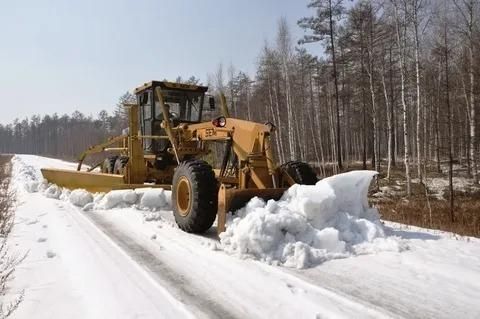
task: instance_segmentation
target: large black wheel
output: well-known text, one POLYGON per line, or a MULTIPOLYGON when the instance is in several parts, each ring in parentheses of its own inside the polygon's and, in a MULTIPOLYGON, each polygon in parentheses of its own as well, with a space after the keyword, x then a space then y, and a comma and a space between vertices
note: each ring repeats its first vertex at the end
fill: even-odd
POLYGON ((119 156, 110 156, 105 159, 103 164, 102 167, 102 173, 114 174, 114 169, 116 161, 118 157, 119 156))
POLYGON ((116 159, 114 167, 114 174, 125 174, 125 169, 127 165, 129 158, 128 156, 122 156, 124 155, 120 156, 116 159))
POLYGON ((175 220, 179 228, 187 232, 196 233, 202 233, 208 230, 212 225, 215 220, 217 211, 218 191, 217 181, 212 167, 204 161, 198 160, 186 161, 179 164, 174 173, 172 185, 172 202, 175 220))
MULTIPOLYGON (((317 183, 318 179, 312 167, 307 163, 296 161, 291 161, 282 165, 281 167, 297 184, 310 185, 314 185, 317 183)), ((287 184, 282 186, 288 186, 287 184)))

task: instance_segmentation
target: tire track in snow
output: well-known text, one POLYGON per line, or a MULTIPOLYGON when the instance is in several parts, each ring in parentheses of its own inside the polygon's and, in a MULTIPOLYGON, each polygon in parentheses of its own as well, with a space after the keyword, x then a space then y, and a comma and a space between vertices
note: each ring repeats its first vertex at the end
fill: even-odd
POLYGON ((208 298, 208 292, 200 291, 196 291, 189 282, 180 274, 160 260, 147 249, 136 242, 136 241, 107 221, 100 214, 85 214, 78 212, 86 217, 126 253, 150 275, 166 289, 177 299, 188 307, 192 307, 206 318, 241 318, 241 316, 236 315, 219 303, 212 299, 208 298))
MULTIPOLYGON (((177 270, 173 267, 162 262, 160 257, 151 252, 134 237, 128 235, 129 231, 116 227, 114 223, 100 214, 92 213, 84 214, 113 240, 129 253, 130 251, 137 256, 132 256, 135 261, 151 273, 153 264, 155 268, 152 274, 155 278, 159 276, 159 281, 167 287, 177 288, 181 286, 180 297, 174 292, 170 291, 176 297, 186 304, 183 294, 186 287, 187 301, 209 293, 208 290, 203 290, 196 288, 192 288, 191 279, 181 275, 182 271, 177 270), (165 273, 168 278, 164 279, 165 273)), ((253 262, 264 275, 275 274, 275 278, 289 288, 292 296, 298 294, 310 300, 305 304, 318 302, 322 304, 326 300, 334 301, 337 307, 344 310, 346 314, 352 312, 361 313, 360 318, 390 318, 397 317, 387 310, 379 308, 368 302, 338 291, 315 285, 284 269, 275 267, 258 262, 253 262)), ((234 318, 239 316, 226 309, 225 305, 215 302, 211 298, 206 302, 203 300, 199 302, 198 308, 203 309, 209 307, 208 318, 234 318)), ((331 313, 325 310, 325 315, 328 317, 331 313)), ((188 248, 189 242, 183 242, 187 247, 183 248, 188 248)), ((350 317, 344 314, 336 317, 350 317)), ((243 292, 238 291, 237 295, 241 296, 243 292)), ((323 313, 320 307, 318 315, 323 313)), ((260 301, 256 306, 262 306, 260 301)), ((238 308, 236 313, 239 313, 238 308)))
POLYGON ((40 194, 30 194, 28 198, 19 198, 24 201, 17 209, 17 214, 24 217, 22 221, 17 221, 18 233, 18 244, 29 250, 29 255, 24 266, 20 267, 19 288, 26 288, 25 301, 19 309, 18 318, 170 318, 196 318, 191 310, 173 296, 111 240, 91 221, 71 207, 53 199, 49 199, 40 194), (29 220, 38 217, 39 210, 48 213, 41 218, 41 223, 28 224, 29 220), (40 234, 49 240, 45 244, 38 244, 37 239, 40 234), (54 258, 47 258, 44 253, 50 250, 58 255, 54 258), (59 304, 52 308, 51 304, 59 304))

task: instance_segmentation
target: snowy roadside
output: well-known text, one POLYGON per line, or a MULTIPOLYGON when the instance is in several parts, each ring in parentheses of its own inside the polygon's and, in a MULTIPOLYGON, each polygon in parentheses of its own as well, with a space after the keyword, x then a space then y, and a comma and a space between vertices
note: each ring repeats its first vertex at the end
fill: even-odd
MULTIPOLYGON (((449 185, 448 178, 444 177, 426 177, 424 180, 426 186, 431 197, 438 200, 447 200, 448 192, 449 185)), ((371 196, 381 199, 384 198, 399 197, 398 198, 405 196, 405 181, 395 180, 395 184, 391 185, 381 186, 378 191, 371 196)), ((472 178, 468 178, 464 176, 454 176, 452 180, 453 186, 456 192, 463 193, 474 193, 480 191, 480 184, 476 184, 472 178)), ((412 178, 412 184, 420 184, 420 180, 417 178, 412 178)))
POLYGON ((16 213, 16 222, 11 242, 17 249, 29 252, 27 258, 17 270, 12 291, 25 289, 25 299, 15 314, 15 318, 131 318, 135 317, 156 318, 189 317, 193 316, 182 303, 175 299, 162 287, 152 280, 148 274, 139 269, 138 265, 83 216, 70 208, 67 203, 51 199, 40 193, 31 194, 22 189, 27 181, 36 179, 39 172, 30 166, 19 164, 18 157, 14 162, 14 181, 17 185, 18 207, 16 213))
MULTIPOLYGON (((378 173, 371 171, 355 171, 324 179, 313 186, 295 185, 289 189, 279 201, 265 201, 255 197, 242 209, 229 216, 227 231, 220 235, 220 243, 217 248, 241 258, 253 258, 271 264, 297 268, 306 268, 315 266, 329 260, 382 251, 402 251, 408 249, 407 243, 396 236, 386 236, 378 211, 370 207, 367 200, 367 192, 372 179, 378 173)), ((158 210, 171 211, 171 191, 147 188, 131 190, 120 190, 103 193, 93 194, 81 189, 70 191, 48 183, 40 177, 31 175, 29 168, 27 172, 19 172, 18 176, 24 176, 24 187, 29 193, 42 192, 46 197, 69 202, 85 211, 106 212, 112 209, 131 208, 142 211, 146 221, 158 219, 158 210)), ((28 167, 17 158, 21 167, 28 167)))
MULTIPOLYGON (((445 317, 461 313, 465 317, 474 317, 479 313, 478 298, 480 270, 480 243, 475 239, 458 240, 447 234, 432 234, 422 229, 403 229, 405 225, 389 224, 385 228, 365 203, 347 208, 330 193, 343 194, 338 200, 354 197, 362 199, 361 189, 339 189, 329 183, 320 184, 319 189, 297 188, 278 203, 252 202, 248 213, 230 221, 230 230, 219 243, 213 230, 204 236, 195 236, 181 232, 175 225, 169 207, 169 193, 146 190, 117 192, 102 196, 78 191, 70 194, 39 183, 38 167, 47 166, 63 168, 71 164, 33 156, 17 156, 15 179, 19 185, 31 191, 40 187, 45 194, 23 192, 23 202, 17 212, 19 217, 17 242, 19 246, 29 247, 36 257, 26 260, 28 264, 17 277, 16 286, 27 288, 25 307, 19 314, 22 319, 36 312, 48 317, 70 316, 77 317, 133 317, 140 308, 146 317, 165 317, 168 310, 186 315, 204 307, 220 308, 206 316, 260 317, 271 316, 288 318, 293 316, 312 317, 445 317), (119 287, 124 271, 138 275, 143 271, 158 287, 151 287, 147 298, 134 297, 128 308, 122 300, 129 299, 119 287), (309 207, 329 202, 327 218, 316 219, 319 213, 309 207), (66 307, 47 312, 46 305, 54 304, 54 297, 65 300, 66 307), (209 299, 194 303, 195 295, 206 295, 208 290, 209 299), (113 250, 125 255, 129 261, 111 255, 113 250), (291 219, 292 210, 304 212, 291 219), (117 264, 137 265, 135 270, 117 264), (108 298, 110 288, 117 292, 108 298), (52 195, 64 200, 47 198, 52 195), (296 268, 311 267, 305 271, 296 268), (84 275, 91 280, 80 279, 84 275)), ((127 284, 126 288, 136 291, 143 286, 127 284)))

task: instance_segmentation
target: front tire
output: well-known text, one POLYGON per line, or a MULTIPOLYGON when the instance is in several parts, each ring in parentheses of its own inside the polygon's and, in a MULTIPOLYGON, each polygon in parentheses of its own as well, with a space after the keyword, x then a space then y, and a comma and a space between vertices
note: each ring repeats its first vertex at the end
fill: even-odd
MULTIPOLYGON (((318 181, 316 174, 312 167, 308 163, 297 161, 291 161, 281 165, 281 169, 289 175, 297 184, 310 185, 315 185, 318 181)), ((285 186, 290 186, 288 185, 282 185, 285 186)))
POLYGON ((172 185, 172 201, 175 220, 180 229, 187 232, 194 233, 202 233, 208 230, 214 222, 216 217, 218 202, 218 187, 214 172, 211 166, 204 161, 197 160, 185 161, 179 164, 174 173, 172 185))
POLYGON ((105 159, 103 164, 102 167, 102 173, 113 174, 114 174, 114 170, 116 161, 118 157, 119 156, 110 156, 105 159))

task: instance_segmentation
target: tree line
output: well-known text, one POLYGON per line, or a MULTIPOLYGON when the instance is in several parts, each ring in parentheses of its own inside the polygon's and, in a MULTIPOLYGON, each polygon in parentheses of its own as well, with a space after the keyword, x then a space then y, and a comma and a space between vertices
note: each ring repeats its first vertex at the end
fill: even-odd
MULTIPOLYGON (((393 168, 398 167, 405 171, 407 192, 411 192, 411 178, 423 179, 428 170, 440 170, 442 161, 449 163, 451 180, 455 161, 466 165, 469 176, 478 180, 479 147, 477 107, 480 33, 479 27, 480 5, 477 0, 361 0, 352 2, 341 0, 311 0, 308 4, 312 16, 299 19, 298 26, 305 30, 305 37, 295 40, 285 18, 279 19, 276 37, 268 41, 260 48, 255 75, 250 75, 232 65, 225 68, 222 64, 206 78, 213 94, 222 92, 226 95, 232 116, 262 122, 270 121, 277 127, 274 145, 280 163, 295 159, 311 162, 319 168, 320 174, 342 171, 357 164, 364 168, 372 167, 390 177, 393 168), (308 51, 314 46, 320 46, 325 52, 317 57, 308 51)), ((118 134, 125 125, 125 114, 121 107, 121 102, 132 97, 128 92, 121 99, 113 115, 103 111, 95 118, 78 112, 68 115, 37 116, 0 127, 0 152, 30 153, 73 158, 88 146, 102 141, 108 136, 118 134)), ((198 79, 192 77, 188 81, 199 83, 198 79)))
POLYGON ((427 169, 441 171, 442 160, 450 164, 450 179, 453 163, 459 162, 467 167, 468 175, 478 181, 478 133, 477 98, 479 87, 477 79, 480 65, 479 45, 480 41, 479 19, 480 5, 477 0, 412 0, 356 1, 347 9, 343 0, 311 0, 308 5, 313 15, 300 19, 297 24, 306 30, 306 36, 293 40, 286 19, 280 19, 275 40, 264 45, 259 56, 256 75, 252 78, 231 66, 224 77, 223 65, 209 77, 209 82, 230 97, 231 107, 239 116, 257 120, 272 120, 278 127, 276 148, 281 161, 299 158, 317 163, 323 172, 331 164, 335 171, 340 171, 358 161, 363 168, 372 167, 390 177, 392 168, 398 166, 405 170, 407 190, 410 194, 411 178, 416 177, 422 181, 427 169), (318 44, 325 50, 322 56, 314 56, 306 49, 318 44))
POLYGON ((131 93, 127 92, 120 97, 113 113, 111 115, 105 110, 100 111, 97 117, 87 116, 77 110, 70 115, 66 114, 60 115, 57 114, 41 116, 37 115, 21 120, 16 119, 13 123, 6 125, 0 125, 0 153, 8 153, 35 154, 62 158, 67 159, 75 159, 85 150, 90 146, 103 142, 110 136, 120 135, 123 128, 127 127, 127 115, 122 106, 124 102, 131 102, 135 99, 131 93))

